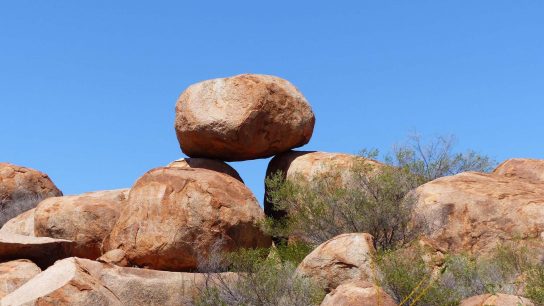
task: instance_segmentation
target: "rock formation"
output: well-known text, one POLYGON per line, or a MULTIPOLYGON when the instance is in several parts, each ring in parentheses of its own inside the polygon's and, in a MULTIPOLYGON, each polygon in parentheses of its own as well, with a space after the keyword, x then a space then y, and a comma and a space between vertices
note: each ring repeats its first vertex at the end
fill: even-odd
POLYGON ((371 283, 363 281, 353 281, 342 284, 328 294, 326 296, 320 306, 378 306, 396 306, 397 304, 383 289, 371 283))
MULTIPOLYGON (((1 300, 1 305, 94 305, 192 305, 193 298, 205 287, 206 283, 211 279, 209 275, 197 273, 170 272, 133 268, 124 268, 89 260, 72 257, 58 261, 52 266, 1 300)), ((223 273, 222 280, 234 280, 237 275, 233 273, 223 273)))
POLYGON ((289 82, 277 77, 265 75, 244 74, 231 77, 209 80, 193 84, 182 93, 177 101, 175 126, 177 137, 183 152, 191 157, 203 157, 229 161, 236 161, 269 157, 308 143, 312 135, 315 119, 310 106, 302 94, 289 82))
POLYGON ((507 160, 499 165, 493 172, 494 174, 506 176, 507 177, 523 179, 535 181, 544 181, 544 160, 526 159, 517 158, 507 160))
POLYGON ((227 175, 204 169, 189 169, 168 167, 154 169, 148 172, 137 181, 130 191, 128 201, 106 244, 108 250, 121 249, 125 251, 129 264, 155 269, 175 271, 188 271, 198 268, 199 262, 207 260, 209 252, 230 251, 239 248, 270 247, 271 239, 262 233, 257 223, 263 219, 264 215, 251 191, 239 181, 227 175))
POLYGON ((440 178, 423 185, 416 190, 418 201, 415 208, 417 214, 427 223, 428 231, 427 237, 440 249, 451 252, 469 252, 475 254, 487 253, 501 243, 508 241, 514 241, 518 244, 523 243, 539 248, 544 247, 544 182, 532 182, 504 176, 471 172, 467 172, 452 176, 440 178))
POLYGON ((35 236, 34 227, 34 217, 35 207, 11 219, 4 224, 0 230, 0 233, 9 233, 22 235, 29 236, 35 236))
POLYGON ((169 167, 192 168, 201 168, 210 170, 226 174, 238 180, 243 183, 242 179, 236 170, 226 163, 218 160, 213 159, 201 158, 183 158, 174 161, 167 166, 169 167))
POLYGON ((460 306, 483 306, 481 305, 490 306, 534 306, 534 303, 527 299, 519 296, 504 294, 500 293, 495 295, 490 294, 486 294, 475 296, 465 299, 461 301, 460 306))
POLYGON ((128 197, 128 189, 118 189, 120 190, 102 191, 85 193, 81 195, 49 198, 43 201, 36 207, 34 215, 34 231, 36 236, 71 240, 75 243, 72 255, 84 258, 95 259, 102 255, 102 243, 104 239, 111 231, 118 218, 121 207, 128 197))
POLYGON ((0 298, 12 292, 32 278, 41 272, 41 269, 35 264, 28 260, 23 259, 17 260, 0 263, 0 298))
POLYGON ((0 226, 14 217, 26 211, 35 207, 41 199, 57 196, 61 196, 62 192, 58 189, 47 175, 36 170, 7 163, 0 163, 0 226))
POLYGON ((72 255, 73 242, 68 240, 48 238, 46 237, 32 237, 8 233, 0 233, 0 261, 5 261, 19 259, 28 259, 35 263, 43 269, 53 264, 56 260, 68 257, 72 255))
POLYGON ((327 292, 331 291, 343 283, 350 281, 373 281, 376 275, 371 256, 375 251, 373 245, 373 239, 371 235, 364 233, 351 233, 337 236, 325 242, 312 251, 300 264, 297 269, 297 273, 302 276, 309 277, 317 284, 327 292))

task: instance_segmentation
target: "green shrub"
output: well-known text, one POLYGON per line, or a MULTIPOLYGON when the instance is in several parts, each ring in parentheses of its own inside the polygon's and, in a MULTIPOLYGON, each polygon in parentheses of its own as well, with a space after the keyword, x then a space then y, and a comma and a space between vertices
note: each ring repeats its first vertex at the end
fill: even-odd
POLYGON ((228 271, 238 272, 238 279, 234 282, 224 278, 221 274, 210 273, 207 287, 201 293, 199 297, 195 300, 195 304, 200 306, 213 305, 257 305, 270 306, 274 305, 295 306, 303 306, 318 305, 323 298, 323 293, 310 279, 297 276, 295 272, 297 265, 308 252, 308 247, 301 244, 291 246, 282 246, 276 249, 242 249, 232 253, 224 254, 224 260, 228 265, 228 271))
POLYGON ((535 304, 540 305, 544 305, 544 265, 539 265, 527 272, 526 289, 525 290, 527 298, 531 299, 535 304))

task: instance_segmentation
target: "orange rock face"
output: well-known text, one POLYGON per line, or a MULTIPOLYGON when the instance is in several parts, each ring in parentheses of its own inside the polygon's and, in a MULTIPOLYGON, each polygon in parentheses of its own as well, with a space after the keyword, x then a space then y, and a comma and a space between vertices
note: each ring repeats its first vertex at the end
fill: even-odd
POLYGON ((378 305, 383 306, 395 306, 398 304, 381 288, 376 286, 371 283, 363 281, 356 281, 343 284, 333 290, 326 296, 320 306, 374 306, 378 305))
POLYGON ((128 189, 119 189, 121 190, 102 191, 85 193, 81 195, 49 198, 43 201, 36 207, 34 215, 34 231, 36 236, 72 240, 75 244, 73 255, 84 258, 95 259, 102 254, 102 244, 104 239, 110 232, 119 217, 121 207, 128 197, 128 189))
POLYGON ((35 264, 28 260, 22 259, 1 263, 0 264, 0 298, 12 292, 32 278, 41 272, 41 269, 35 264))
POLYGON ((524 179, 536 181, 544 181, 544 160, 528 159, 520 159, 516 158, 507 160, 499 165, 493 172, 494 174, 501 175, 508 177, 524 179))
POLYGON ((48 238, 49 237, 33 237, 7 233, 0 233, 0 261, 5 261, 19 259, 28 259, 35 263, 42 268, 46 268, 54 263, 56 260, 68 257, 72 255, 73 242, 68 240, 48 238))
POLYGON ((242 179, 236 170, 226 163, 222 161, 212 159, 202 158, 183 158, 175 161, 169 164, 168 167, 193 168, 199 168, 206 169, 226 174, 238 180, 243 183, 242 179))
POLYGON ((417 215, 423 217, 429 228, 426 238, 443 251, 458 252, 468 252, 476 255, 490 251, 499 244, 509 241, 530 246, 542 250, 544 246, 544 182, 532 181, 498 175, 467 172, 452 176, 440 178, 419 187, 416 191, 419 196, 418 202, 415 207, 417 215))
POLYGON ((302 276, 308 277, 315 281, 322 288, 327 292, 337 287, 341 284, 350 281, 371 281, 374 276, 371 257, 374 252, 373 239, 371 235, 364 233, 351 233, 337 236, 325 242, 312 251, 300 264, 297 269, 297 273, 302 276))
POLYGON ((479 306, 483 305, 488 306, 534 306, 534 303, 527 299, 519 296, 498 293, 497 295, 485 294, 468 298, 461 301, 460 306, 479 306))
MULTIPOLYGON (((378 168, 382 166, 381 163, 354 155, 339 153, 316 152, 308 151, 290 151, 276 156, 270 161, 265 176, 270 177, 280 171, 284 175, 286 179, 295 180, 301 180, 309 182, 322 176, 331 177, 338 181, 339 185, 347 186, 353 178, 353 168, 363 165, 371 167, 378 168)), ((264 204, 265 212, 268 216, 282 216, 282 214, 273 211, 272 206, 267 199, 267 194, 265 194, 264 204)))
POLYGON ((231 77, 209 80, 192 85, 181 94, 177 102, 175 128, 182 151, 190 157, 203 157, 229 161, 237 161, 268 157, 308 143, 313 133, 315 118, 310 106, 302 94, 289 82, 280 78, 266 75, 244 74, 231 77))
POLYGON ((11 219, 4 224, 0 230, 0 233, 5 233, 3 232, 28 236, 35 236, 34 229, 34 217, 35 207, 11 219))
POLYGON ((257 224, 264 218, 264 214, 250 190, 239 181, 227 175, 204 169, 168 168, 155 168, 148 172, 137 181, 130 191, 128 201, 111 233, 109 240, 106 244, 108 250, 123 249, 130 264, 159 270, 184 271, 196 269, 201 260, 207 260, 210 251, 229 251, 237 248, 268 247, 271 243, 270 238, 262 233, 257 224))
POLYGON ((35 207, 41 199, 57 196, 61 196, 62 192, 58 189, 47 175, 36 170, 7 163, 0 163, 0 226, 9 220, 26 211, 35 207))

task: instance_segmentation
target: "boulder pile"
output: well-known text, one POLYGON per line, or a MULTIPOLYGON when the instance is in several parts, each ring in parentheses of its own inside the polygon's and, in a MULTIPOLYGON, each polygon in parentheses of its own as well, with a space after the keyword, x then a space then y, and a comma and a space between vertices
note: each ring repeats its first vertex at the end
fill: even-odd
MULTIPOLYGON (((224 272, 224 266, 209 264, 220 254, 244 248, 267 248, 273 245, 272 240, 261 228, 266 217, 280 218, 285 212, 273 210, 265 195, 264 210, 235 169, 225 163, 272 157, 266 172, 266 178, 281 173, 283 179, 311 182, 322 176, 332 178, 333 185, 348 186, 355 180, 352 171, 360 162, 374 170, 384 169, 379 162, 347 154, 291 150, 309 143, 316 119, 309 103, 299 90, 286 80, 270 75, 243 74, 231 77, 209 80, 194 84, 181 93, 175 107, 175 132, 182 152, 189 156, 145 172, 129 189, 97 191, 76 195, 64 196, 47 175, 32 169, 0 162, 0 305, 192 305, 194 298, 217 279, 233 283, 247 274, 224 272)), ((415 220, 428 223, 419 241, 442 258, 448 253, 484 254, 504 241, 514 241, 540 251, 544 259, 544 160, 512 159, 503 163, 491 174, 468 172, 431 181, 416 189, 415 220)), ((333 238, 320 245, 304 258, 293 274, 312 281, 325 298, 321 305, 396 305, 388 288, 380 288, 373 237, 365 233, 346 233, 333 238)), ((461 305, 534 305, 522 297, 503 294, 486 294, 465 299, 461 305)))

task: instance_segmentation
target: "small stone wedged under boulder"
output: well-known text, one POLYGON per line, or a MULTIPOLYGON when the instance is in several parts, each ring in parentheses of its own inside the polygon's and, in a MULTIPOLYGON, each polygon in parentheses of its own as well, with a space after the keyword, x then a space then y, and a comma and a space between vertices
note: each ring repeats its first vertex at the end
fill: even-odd
POLYGON ((487 174, 472 172, 467 172, 451 176, 440 178, 425 184, 416 189, 418 199, 415 208, 416 216, 425 222, 428 230, 424 238, 435 247, 443 252, 466 252, 476 255, 481 255, 492 252, 498 245, 508 242, 526 246, 537 251, 541 254, 544 249, 544 182, 532 181, 492 174, 487 174))
POLYGON ((34 231, 36 236, 72 240, 75 244, 73 251, 73 256, 85 258, 94 259, 102 255, 102 243, 106 236, 110 233, 118 218, 122 206, 128 198, 128 189, 114 190, 91 192, 73 196, 56 197, 47 199, 41 202, 36 208, 34 215, 34 231))
POLYGON ((493 174, 502 175, 507 177, 523 179, 531 180, 536 181, 544 181, 544 160, 517 158, 507 160, 499 165, 493 172, 493 174))
POLYGON ((4 224, 0 230, 0 233, 9 233, 22 235, 29 236, 35 236, 34 227, 34 217, 35 207, 11 219, 4 224))
MULTIPOLYGON (((89 305, 152 305, 160 306, 179 305, 193 305, 193 300, 207 284, 213 286, 212 276, 200 273, 168 272, 144 269, 120 267, 90 260, 72 257, 61 260, 1 300, 1 305, 42 305, 49 302, 55 305, 74 305, 78 306, 89 305)), ((237 276, 235 273, 222 273, 221 279, 225 281, 235 281, 237 276)))
POLYGON ((296 270, 299 275, 310 278, 319 286, 327 292, 329 292, 337 287, 341 284, 350 281, 368 281, 372 282, 376 276, 373 267, 372 256, 375 251, 373 245, 373 238, 370 234, 362 233, 350 233, 337 236, 325 242, 312 251, 300 264, 296 270))
POLYGON ((253 194, 244 184, 228 175, 205 169, 191 169, 164 167, 150 170, 137 181, 130 191, 127 204, 122 211, 119 219, 105 243, 106 250, 123 249, 129 264, 153 269, 175 271, 191 271, 197 269, 200 261, 206 261, 210 252, 230 251, 240 248, 270 247, 271 239, 260 230, 258 223, 263 220, 264 214, 253 194))
MULTIPOLYGON (((271 159, 266 171, 266 177, 270 178, 277 173, 281 172, 285 179, 297 181, 309 182, 324 177, 332 179, 342 187, 347 187, 353 179, 355 171, 364 167, 364 171, 370 172, 374 169, 379 169, 384 166, 379 162, 356 155, 340 153, 334 153, 310 151, 289 151, 278 155, 271 159)), ((265 190, 264 208, 267 216, 278 217, 282 217, 284 213, 273 210, 272 204, 268 200, 268 195, 265 190)))
POLYGON ((51 265, 57 260, 71 256, 73 247, 73 242, 68 240, 48 238, 49 237, 33 237, 8 233, 0 233, 0 261, 5 261, 19 259, 28 259, 37 264, 40 268, 44 269, 51 265))
POLYGON ((219 160, 203 158, 183 158, 174 161, 166 166, 169 167, 192 168, 201 168, 210 170, 226 174, 238 180, 243 183, 242 179, 237 171, 225 162, 219 160))
POLYGON ((309 142, 313 132, 315 118, 311 108, 304 96, 288 81, 274 76, 253 74, 243 74, 231 77, 214 79, 190 85, 180 96, 176 105, 175 129, 182 152, 191 157, 203 157, 229 161, 238 161, 269 157, 303 145, 309 142))
POLYGON ((376 286, 369 282, 363 281, 353 281, 342 284, 328 294, 326 296, 320 305, 323 306, 396 306, 397 304, 392 297, 387 294, 381 287, 376 286))
POLYGON ((527 299, 522 297, 513 295, 499 293, 494 295, 490 294, 486 294, 470 297, 465 299, 461 301, 460 306, 483 306, 481 305, 490 306, 534 306, 534 303, 527 299))
POLYGON ((0 163, 0 227, 9 220, 19 215, 24 212, 33 208, 43 199, 56 196, 61 196, 62 193, 55 185, 47 175, 39 171, 30 168, 18 166, 7 163, 0 163))
POLYGON ((0 263, 0 298, 1 298, 12 292, 41 272, 41 269, 37 265, 30 261, 25 259, 19 259, 21 260, 16 260, 0 263))

